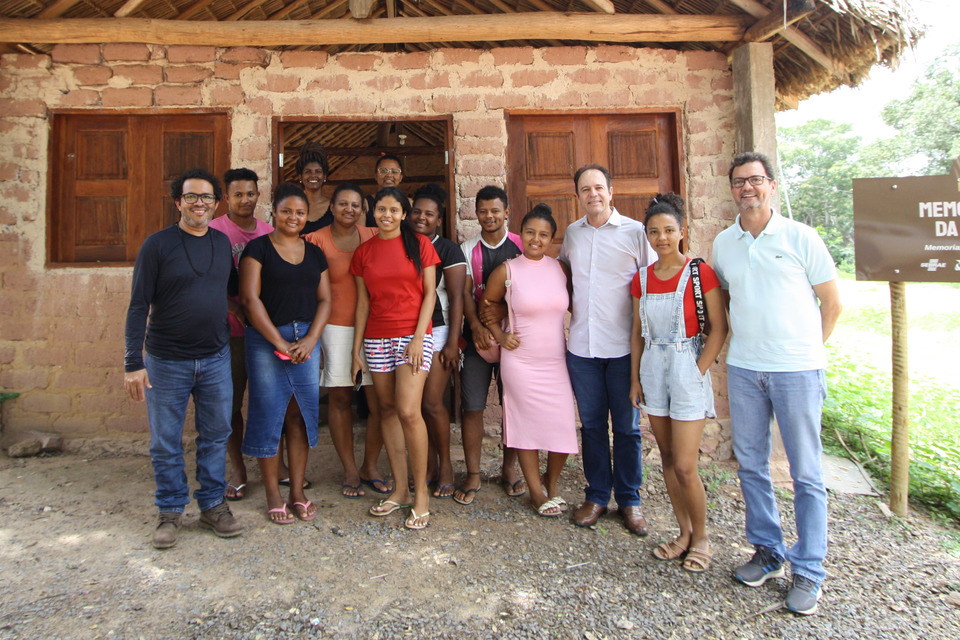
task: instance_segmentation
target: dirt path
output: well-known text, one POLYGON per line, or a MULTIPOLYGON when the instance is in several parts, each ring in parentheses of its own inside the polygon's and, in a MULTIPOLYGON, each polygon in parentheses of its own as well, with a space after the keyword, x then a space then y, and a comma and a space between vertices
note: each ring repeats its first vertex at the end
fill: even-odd
MULTIPOLYGON (((23 460, 0 459, 0 638, 282 638, 299 636, 331 638, 764 638, 960 638, 960 563, 957 532, 944 531, 920 516, 888 522, 871 498, 832 496, 830 574, 819 616, 801 619, 782 610, 763 612, 785 596, 785 580, 754 591, 734 584, 729 572, 752 553, 743 537, 742 505, 732 466, 705 467, 715 559, 712 571, 700 577, 685 573, 677 563, 660 563, 649 555, 656 542, 670 535, 673 524, 657 464, 649 465, 643 493, 653 533, 647 540, 628 535, 616 517, 607 515, 594 530, 581 530, 564 519, 538 519, 524 501, 507 498, 497 483, 488 481, 470 509, 444 499, 431 502, 432 525, 419 534, 402 529, 400 516, 375 519, 364 514, 373 499, 340 500, 333 447, 321 445, 308 473, 317 483, 310 496, 321 505, 318 521, 281 527, 266 522, 261 486, 254 480, 244 501, 231 504, 248 529, 240 539, 221 540, 198 528, 196 505, 190 505, 179 544, 169 551, 154 551, 149 542, 155 518, 149 458, 69 455, 23 460)), ((578 457, 565 470, 562 481, 571 503, 581 498, 578 457)), ((791 518, 791 504, 782 503, 785 518, 791 518)))

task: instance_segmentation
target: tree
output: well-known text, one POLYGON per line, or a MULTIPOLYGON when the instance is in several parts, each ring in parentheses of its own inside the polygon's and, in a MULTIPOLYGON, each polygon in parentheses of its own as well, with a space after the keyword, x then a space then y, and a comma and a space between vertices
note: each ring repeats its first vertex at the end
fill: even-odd
POLYGON ((922 77, 915 81, 909 96, 901 100, 893 100, 883 108, 882 115, 885 123, 896 129, 898 133, 891 146, 896 150, 907 155, 921 154, 926 160, 920 171, 926 175, 939 175, 948 173, 954 160, 960 153, 960 45, 952 45, 925 70, 922 77))
POLYGON ((846 244, 852 243, 853 228, 852 179, 860 176, 857 164, 861 143, 860 137, 852 135, 852 125, 819 119, 794 127, 781 128, 778 132, 778 146, 782 176, 781 187, 787 192, 793 217, 811 226, 836 231, 831 237, 841 236, 846 244))

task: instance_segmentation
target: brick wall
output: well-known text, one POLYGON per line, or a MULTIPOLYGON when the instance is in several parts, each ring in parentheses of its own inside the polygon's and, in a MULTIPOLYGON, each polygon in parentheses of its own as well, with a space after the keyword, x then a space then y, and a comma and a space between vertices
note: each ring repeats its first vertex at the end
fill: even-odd
MULTIPOLYGON (((693 253, 708 257, 711 240, 735 216, 724 179, 733 148, 733 101, 731 72, 722 54, 617 47, 501 48, 488 51, 454 49, 402 54, 376 53, 271 52, 258 49, 113 44, 105 45, 57 45, 51 55, 8 54, 0 57, 0 272, 3 293, 0 304, 0 388, 20 391, 23 396, 3 407, 6 429, 52 428, 71 438, 146 433, 145 407, 126 400, 122 388, 122 335, 131 268, 46 269, 46 201, 50 111, 55 109, 168 108, 228 108, 231 113, 233 166, 249 166, 264 178, 264 190, 272 182, 269 127, 274 116, 368 116, 453 115, 457 206, 461 236, 477 233, 472 196, 482 184, 505 182, 506 110, 610 110, 645 108, 680 108, 693 253)), ((706 448, 726 449, 717 425, 706 448)), ((717 408, 726 416, 725 397, 717 408)))

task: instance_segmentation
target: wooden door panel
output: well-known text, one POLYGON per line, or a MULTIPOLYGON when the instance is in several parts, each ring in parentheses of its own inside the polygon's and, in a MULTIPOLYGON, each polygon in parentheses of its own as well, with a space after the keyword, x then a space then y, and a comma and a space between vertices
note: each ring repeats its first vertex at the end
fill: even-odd
POLYGON ((641 220, 651 198, 658 192, 681 191, 677 113, 654 114, 511 115, 508 124, 508 191, 512 203, 525 203, 523 210, 511 207, 510 229, 519 232, 520 220, 534 203, 545 202, 552 207, 559 227, 555 245, 561 244, 565 227, 581 215, 572 179, 578 167, 595 162, 606 166, 612 173, 613 205, 624 215, 641 220))

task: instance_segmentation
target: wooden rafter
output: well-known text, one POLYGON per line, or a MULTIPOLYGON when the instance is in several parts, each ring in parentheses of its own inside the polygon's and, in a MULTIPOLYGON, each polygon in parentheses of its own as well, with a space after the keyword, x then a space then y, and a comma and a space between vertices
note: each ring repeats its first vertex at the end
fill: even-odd
POLYGON ((766 40, 774 35, 783 31, 791 25, 813 13, 817 7, 811 1, 803 5, 801 10, 788 12, 785 20, 783 4, 776 4, 774 9, 758 20, 744 35, 744 42, 758 42, 766 40))
POLYGON ((199 0, 177 16, 176 20, 188 20, 206 9, 214 0, 199 0))
POLYGON ((388 18, 393 18, 397 16, 396 7, 396 0, 385 0, 386 8, 386 14, 388 18))
POLYGON ((80 3, 81 0, 57 0, 44 9, 35 16, 36 18, 45 19, 59 18, 76 5, 80 3))
POLYGON ((252 0, 232 14, 224 19, 228 21, 234 21, 242 19, 252 11, 266 2, 266 0, 252 0))
POLYGON ((295 0, 288 5, 267 17, 268 20, 278 20, 282 19, 308 2, 310 0, 295 0))
POLYGON ((118 18, 128 17, 138 10, 144 3, 150 0, 127 0, 124 5, 119 8, 113 15, 118 18))
POLYGON ((615 6, 611 0, 582 0, 585 4, 595 10, 595 11, 611 15, 615 13, 615 6))
POLYGON ((199 22, 125 18, 62 19, 48 20, 26 19, 0 19, 0 42, 71 43, 101 43, 138 42, 162 45, 178 44, 216 46, 269 46, 402 43, 423 42, 537 40, 547 38, 600 42, 671 42, 740 41, 751 19, 746 16, 723 16, 605 15, 597 14, 526 12, 521 15, 447 16, 424 18, 397 18, 386 24, 368 21, 345 20, 275 21, 199 22))
MULTIPOLYGON (((781 32, 781 36, 795 46, 809 57, 838 77, 843 77, 843 71, 837 63, 831 58, 807 35, 795 27, 790 26, 781 32)), ((733 4, 757 19, 761 19, 771 12, 763 5, 756 0, 728 0, 733 4)))

